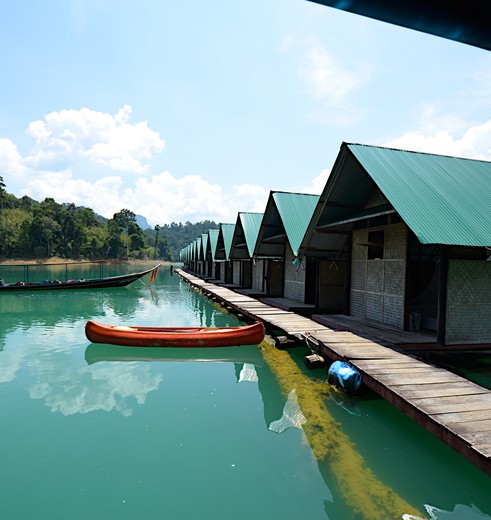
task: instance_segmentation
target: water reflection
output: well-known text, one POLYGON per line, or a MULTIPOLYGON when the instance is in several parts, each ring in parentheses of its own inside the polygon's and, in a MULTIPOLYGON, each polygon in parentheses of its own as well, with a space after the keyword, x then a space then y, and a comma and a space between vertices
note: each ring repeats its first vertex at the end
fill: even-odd
MULTIPOLYGON (((299 400, 293 403, 295 414, 301 413, 306 420, 302 425, 306 438, 318 462, 320 470, 329 489, 338 489, 344 501, 355 514, 367 520, 378 520, 382 518, 400 518, 403 513, 419 515, 417 510, 374 475, 350 439, 345 435, 340 426, 328 412, 320 396, 327 394, 328 383, 313 384, 312 380, 303 374, 287 352, 279 351, 265 342, 263 352, 265 359, 275 374, 284 392, 289 396, 294 388, 299 400)), ((327 510, 331 507, 326 501, 327 510)))
MULTIPOLYGON (((64 428, 85 426, 87 432, 95 431, 92 424, 98 423, 98 432, 113 431, 109 446, 119 434, 122 425, 133 434, 121 438, 119 449, 142 447, 150 433, 142 427, 141 417, 155 419, 157 445, 162 449, 161 441, 180 442, 185 438, 189 450, 198 445, 192 429, 199 431, 200 443, 210 425, 223 420, 223 426, 213 431, 213 438, 220 437, 219 444, 202 444, 217 451, 223 450, 223 438, 230 442, 227 448, 234 463, 240 453, 246 453, 261 471, 272 472, 280 466, 279 476, 297 448, 304 450, 310 465, 315 456, 313 471, 321 485, 321 514, 328 518, 392 519, 447 518, 490 519, 480 511, 490 505, 488 490, 489 479, 461 460, 438 441, 429 441, 410 420, 391 417, 383 400, 377 416, 377 399, 370 402, 346 397, 302 368, 303 355, 262 346, 231 347, 224 349, 171 349, 135 348, 87 343, 83 330, 86 319, 97 317, 102 321, 118 323, 165 324, 223 326, 238 321, 193 292, 177 276, 172 279, 160 272, 158 283, 150 288, 142 285, 109 292, 84 291, 84 298, 56 293, 9 299, 9 306, 4 308, 5 297, 0 298, 2 326, 0 337, 6 346, 0 354, 0 383, 10 383, 17 379, 17 387, 3 384, 1 396, 5 416, 18 409, 26 416, 39 415, 42 425, 50 415, 57 434, 61 416, 71 416, 62 424, 64 428), (254 460, 245 447, 249 440, 264 459, 274 453, 275 468, 254 460), (10 399, 11 387, 36 403, 30 407, 20 398, 10 399), (221 386, 223 393, 204 395, 208 388, 201 378, 211 385, 221 386), (158 421, 159 414, 174 418, 173 424, 158 421), (227 415, 221 419, 218 411, 227 404, 227 415), (243 399, 239 410, 234 398, 243 399), (194 362, 222 362, 203 365, 194 362), (8 330, 3 330, 6 315, 8 330), (454 505, 458 502, 477 505, 454 505), (240 438, 239 450, 234 442, 240 438)), ((176 450, 175 472, 184 483, 189 477, 178 472, 181 465, 195 463, 199 457, 184 458, 184 450, 176 450)), ((217 453, 206 452, 204 461, 209 468, 216 468, 217 453)), ((171 449, 165 459, 155 464, 157 477, 173 454, 171 449)), ((250 475, 260 481, 261 476, 254 467, 250 475)), ((90 436, 80 435, 77 441, 82 445, 90 436)), ((162 489, 155 487, 148 496, 157 496, 162 489)), ((18 421, 20 432, 26 422, 18 421)), ((276 492, 266 486, 265 494, 276 492)), ((138 455, 135 467, 140 468, 138 455)))
POLYGON ((96 367, 91 370, 80 366, 74 357, 85 322, 68 323, 60 321, 57 326, 35 325, 20 329, 8 336, 8 344, 0 357, 0 383, 11 383, 21 374, 21 369, 26 369, 32 382, 27 385, 29 398, 43 400, 46 406, 53 412, 59 412, 64 415, 71 415, 99 410, 116 411, 124 415, 131 415, 134 404, 143 404, 148 393, 157 390, 162 380, 162 375, 152 373, 147 365, 131 364, 118 364, 96 367))
MULTIPOLYGON (((472 505, 469 506, 461 504, 457 504, 453 510, 454 511, 446 511, 430 505, 425 505, 425 508, 429 516, 429 520, 489 520, 491 517, 479 510, 476 506, 472 505)), ((421 518, 410 515, 403 515, 403 520, 422 520, 421 518)))
POLYGON ((258 347, 253 345, 219 348, 195 348, 191 349, 179 348, 126 347, 117 345, 96 344, 90 343, 85 350, 85 359, 88 365, 103 361, 110 362, 130 362, 134 361, 151 362, 186 362, 184 361, 201 362, 211 361, 218 362, 226 362, 248 364, 259 366, 264 366, 264 360, 258 347))
POLYGON ((58 369, 52 366, 50 371, 45 368, 38 370, 37 382, 29 388, 29 395, 31 399, 41 399, 50 410, 54 413, 58 412, 65 416, 100 411, 110 412, 115 411, 129 417, 133 412, 133 406, 144 404, 147 396, 150 392, 157 390, 163 379, 162 375, 149 373, 148 367, 140 366, 134 364, 130 366, 119 365, 101 366, 91 371, 83 370, 74 370, 70 367, 65 370, 58 369))
POLYGON ((247 382, 258 383, 258 375, 256 370, 253 364, 245 363, 240 370, 238 380, 238 382, 247 382))
POLYGON ((276 433, 281 433, 289 428, 293 428, 302 429, 303 424, 305 424, 307 420, 303 414, 298 403, 297 396, 294 388, 289 394, 283 410, 282 416, 279 420, 272 422, 269 426, 270 430, 276 433))
POLYGON ((20 328, 28 327, 34 324, 52 327, 64 323, 72 323, 82 319, 86 320, 96 316, 103 316, 108 313, 119 315, 131 316, 141 304, 139 297, 144 296, 141 289, 115 288, 115 291, 104 291, 87 289, 82 291, 50 292, 51 293, 38 292, 27 295, 23 294, 0 294, 0 307, 2 319, 2 326, 0 330, 0 339, 4 339, 7 334, 20 328), (132 291, 134 298, 128 298, 127 291, 132 291))

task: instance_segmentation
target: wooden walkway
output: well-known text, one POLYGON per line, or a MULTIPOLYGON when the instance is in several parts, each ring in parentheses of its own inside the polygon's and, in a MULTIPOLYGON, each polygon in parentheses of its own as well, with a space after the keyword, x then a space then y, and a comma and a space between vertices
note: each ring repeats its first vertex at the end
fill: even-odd
POLYGON ((177 273, 190 284, 200 289, 209 297, 226 307, 255 321, 260 320, 270 329, 279 329, 288 335, 303 340, 307 334, 319 344, 319 353, 332 359, 349 361, 361 372, 365 384, 485 472, 491 476, 491 391, 443 369, 431 365, 374 340, 346 331, 335 331, 317 322, 289 311, 279 309, 227 288, 209 283, 191 274, 176 268, 177 273))

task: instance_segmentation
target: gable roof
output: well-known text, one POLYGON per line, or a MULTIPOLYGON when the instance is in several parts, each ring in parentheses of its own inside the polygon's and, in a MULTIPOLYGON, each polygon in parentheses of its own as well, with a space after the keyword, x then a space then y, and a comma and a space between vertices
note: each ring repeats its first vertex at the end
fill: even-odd
POLYGON ((231 244, 235 228, 235 224, 225 223, 220 223, 215 256, 215 260, 229 260, 230 256, 230 252, 231 244))
POLYGON ((208 233, 209 237, 207 251, 209 251, 211 256, 211 259, 214 263, 215 259, 217 243, 218 239, 219 229, 210 229, 208 233))
POLYGON ((239 212, 238 214, 231 246, 230 257, 233 259, 248 259, 252 258, 259 231, 264 213, 244 212, 239 212))
POLYGON ((329 178, 321 196, 302 246, 304 253, 315 241, 314 232, 336 230, 349 232, 355 221, 397 212, 421 243, 469 246, 491 246, 491 162, 364 145, 343 143, 329 178), (375 201, 369 199, 374 192, 374 188, 378 189, 382 197, 375 201))
POLYGON ((202 236, 201 240, 201 244, 200 259, 202 260, 206 260, 206 256, 208 240, 208 233, 203 233, 202 236))
POLYGON ((285 242, 289 243, 294 255, 298 256, 299 248, 319 199, 319 195, 272 191, 270 193, 254 250, 254 256, 277 257, 283 257, 285 242))

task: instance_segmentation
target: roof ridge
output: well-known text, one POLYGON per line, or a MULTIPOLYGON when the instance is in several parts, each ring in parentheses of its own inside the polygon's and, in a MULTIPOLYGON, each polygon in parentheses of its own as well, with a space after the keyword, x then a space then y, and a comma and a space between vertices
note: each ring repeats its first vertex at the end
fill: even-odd
POLYGON ((392 150, 390 151, 409 153, 413 154, 430 156, 439 157, 445 157, 451 159, 455 159, 475 162, 486 163, 490 163, 491 161, 482 159, 477 159, 466 157, 454 156, 446 154, 440 154, 423 151, 409 150, 387 146, 372 145, 368 144, 360 143, 354 143, 342 142, 347 146, 354 146, 370 148, 386 150, 392 150))

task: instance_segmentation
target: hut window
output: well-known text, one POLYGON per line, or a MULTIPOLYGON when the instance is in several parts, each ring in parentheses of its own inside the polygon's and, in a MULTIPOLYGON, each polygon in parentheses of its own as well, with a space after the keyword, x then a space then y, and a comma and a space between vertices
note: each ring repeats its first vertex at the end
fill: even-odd
POLYGON ((384 255, 384 230, 379 230, 377 231, 373 231, 368 233, 368 259, 383 259, 384 255))

